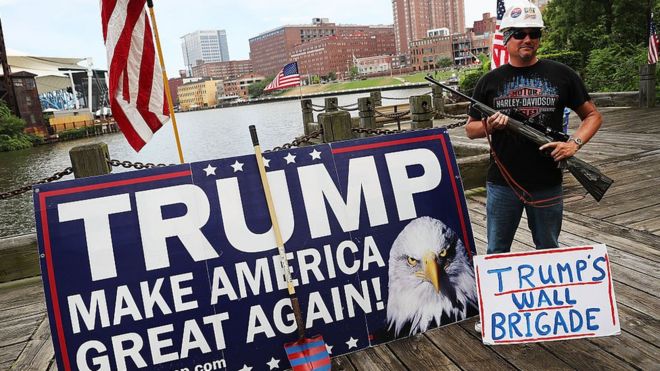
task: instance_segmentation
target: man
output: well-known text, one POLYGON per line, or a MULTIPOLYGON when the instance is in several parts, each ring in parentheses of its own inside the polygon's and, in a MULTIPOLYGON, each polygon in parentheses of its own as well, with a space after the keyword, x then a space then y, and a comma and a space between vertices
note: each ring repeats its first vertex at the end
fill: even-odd
MULTIPOLYGON (((558 162, 572 156, 594 136, 601 124, 602 118, 591 100, 583 83, 577 74, 567 66, 550 60, 539 60, 536 55, 540 43, 541 31, 544 26, 539 9, 530 2, 513 4, 504 14, 501 25, 505 45, 509 54, 509 62, 483 76, 476 85, 473 98, 500 111, 482 121, 479 111, 471 109, 466 131, 468 138, 483 138, 490 134, 493 151, 487 177, 487 254, 509 252, 524 208, 526 212, 529 226, 537 249, 558 247, 558 238, 561 228, 563 208, 562 195, 562 173, 558 162), (566 106, 576 112, 582 121, 578 128, 567 142, 551 142, 539 147, 534 143, 507 129, 508 115, 519 115, 557 131, 562 131, 563 110, 566 106)), ((480 322, 474 328, 480 331, 480 322)))

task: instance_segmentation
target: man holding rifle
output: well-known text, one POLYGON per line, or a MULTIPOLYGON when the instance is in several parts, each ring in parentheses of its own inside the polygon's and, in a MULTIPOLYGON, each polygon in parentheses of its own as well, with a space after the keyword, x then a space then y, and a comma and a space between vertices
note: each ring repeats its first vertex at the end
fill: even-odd
POLYGON ((524 208, 536 249, 558 247, 558 238, 561 228, 563 208, 562 195, 562 173, 559 162, 573 156, 599 129, 602 119, 579 76, 569 66, 549 60, 539 60, 536 56, 540 41, 541 31, 544 26, 539 9, 527 1, 515 3, 505 11, 501 25, 505 45, 509 54, 509 62, 483 76, 477 83, 473 98, 499 111, 488 117, 483 117, 473 106, 465 131, 470 139, 491 136, 492 155, 487 178, 487 254, 509 252, 524 208), (567 141, 557 140, 540 146, 510 130, 506 130, 509 116, 535 123, 537 127, 548 128, 555 132, 562 132, 562 118, 564 107, 568 107, 575 111, 582 121, 578 128, 567 141))

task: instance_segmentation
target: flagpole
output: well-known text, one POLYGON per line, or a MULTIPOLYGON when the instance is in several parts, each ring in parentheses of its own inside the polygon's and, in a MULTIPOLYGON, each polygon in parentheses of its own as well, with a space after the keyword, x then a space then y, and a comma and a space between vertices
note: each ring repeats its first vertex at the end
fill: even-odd
POLYGON ((180 163, 183 164, 184 160, 178 131, 172 99, 165 66, 156 23, 155 14, 153 8, 153 0, 147 0, 150 16, 152 23, 160 64, 162 71, 164 87, 165 91, 174 133, 180 163))

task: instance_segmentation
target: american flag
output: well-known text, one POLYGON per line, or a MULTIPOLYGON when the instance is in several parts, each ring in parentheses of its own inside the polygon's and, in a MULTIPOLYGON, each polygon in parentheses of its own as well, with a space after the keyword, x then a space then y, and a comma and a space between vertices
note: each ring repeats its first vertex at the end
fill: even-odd
POLYGON ((169 117, 169 112, 164 87, 163 75, 156 56, 151 26, 144 6, 147 0, 100 0, 103 34, 106 47, 109 67, 109 97, 113 115, 130 145, 138 152, 169 117))
POLYGON ((658 50, 659 42, 657 34, 655 25, 653 21, 653 15, 651 12, 649 38, 648 60, 648 64, 656 64, 658 61, 658 50))
POLYGON ((509 57, 508 52, 503 42, 503 35, 500 29, 500 25, 506 9, 504 4, 504 0, 497 0, 497 11, 496 30, 493 39, 491 54, 491 69, 494 69, 504 64, 508 63, 509 57))
POLYGON ((284 67, 277 75, 274 79, 263 91, 269 91, 286 88, 298 86, 300 85, 300 77, 298 69, 297 62, 293 62, 284 66, 284 67))

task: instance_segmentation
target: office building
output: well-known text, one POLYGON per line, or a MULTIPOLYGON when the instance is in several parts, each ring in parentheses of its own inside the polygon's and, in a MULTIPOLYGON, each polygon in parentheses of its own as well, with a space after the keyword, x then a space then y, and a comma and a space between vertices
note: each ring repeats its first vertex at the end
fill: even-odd
MULTIPOLYGON (((394 32, 392 26, 341 25, 330 23, 327 18, 313 18, 312 24, 300 25, 287 25, 263 33, 250 39, 250 56, 255 72, 268 76, 274 76, 285 65, 297 59, 291 57, 296 47, 296 53, 300 52, 299 47, 315 40, 333 36, 348 35, 365 35, 379 37, 385 34, 389 34, 393 36, 394 32)), ((392 44, 392 50, 386 54, 395 53, 392 44)))
POLYGON ((199 30, 185 35, 181 37, 181 42, 182 52, 184 59, 184 63, 190 74, 193 67, 197 66, 203 63, 226 61, 230 61, 226 34, 225 30, 199 30))
POLYGON ((465 32, 465 17, 464 0, 392 0, 394 23, 394 28, 397 52, 400 55, 409 53, 409 43, 427 37, 427 31, 442 28, 447 28, 450 34, 465 32))
POLYGON ((200 64, 196 66, 192 67, 192 76, 197 77, 212 77, 217 79, 226 80, 233 79, 237 77, 254 71, 250 60, 235 60, 233 61, 209 62, 200 64))

